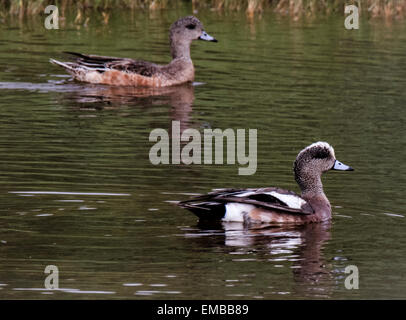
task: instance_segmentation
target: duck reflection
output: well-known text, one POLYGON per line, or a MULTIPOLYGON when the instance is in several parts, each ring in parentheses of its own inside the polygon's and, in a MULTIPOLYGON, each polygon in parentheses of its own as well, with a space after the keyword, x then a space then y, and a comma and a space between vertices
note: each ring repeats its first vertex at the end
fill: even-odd
POLYGON ((151 106, 171 105, 170 116, 171 120, 176 121, 180 121, 181 128, 181 132, 188 128, 194 100, 195 99, 194 90, 194 84, 187 83, 182 85, 170 87, 158 88, 126 87, 120 86, 88 85, 82 85, 68 93, 69 100, 75 102, 75 106, 84 109, 113 109, 122 107, 124 105, 138 106, 142 108, 147 108, 151 106))
MULTIPOLYGON (((245 254, 250 254, 254 253, 259 260, 272 262, 276 266, 289 265, 293 273, 295 293, 299 293, 304 296, 319 297, 329 297, 333 291, 334 281, 334 271, 332 266, 326 262, 323 256, 323 250, 324 246, 331 238, 330 228, 331 222, 309 224, 300 226, 263 226, 255 228, 246 228, 240 223, 221 223, 215 224, 204 222, 198 222, 199 232, 206 234, 211 233, 225 236, 222 240, 217 236, 215 246, 219 246, 220 242, 228 248, 233 249, 231 253, 245 254)), ((206 241, 208 237, 204 237, 206 241)))

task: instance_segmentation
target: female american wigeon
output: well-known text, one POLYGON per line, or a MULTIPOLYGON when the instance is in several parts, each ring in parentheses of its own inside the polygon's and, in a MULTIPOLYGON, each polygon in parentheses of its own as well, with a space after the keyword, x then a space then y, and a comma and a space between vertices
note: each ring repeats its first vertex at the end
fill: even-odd
POLYGON ((127 58, 122 58, 92 55, 87 55, 71 52, 67 52, 77 57, 75 62, 61 62, 50 58, 50 62, 61 66, 67 70, 76 80, 91 83, 126 86, 162 87, 175 85, 187 82, 192 82, 194 79, 194 67, 190 55, 190 46, 192 41, 196 39, 217 42, 217 40, 206 33, 201 22, 195 16, 188 16, 178 20, 172 24, 169 35, 172 60, 168 65, 160 65, 140 60, 135 60, 127 58))
POLYGON ((273 187, 256 189, 218 189, 206 195, 195 197, 179 203, 178 205, 191 211, 201 219, 208 219, 241 222, 248 224, 269 223, 286 223, 301 224, 311 222, 321 222, 331 218, 331 207, 329 201, 324 193, 321 178, 323 173, 331 169, 335 170, 352 171, 352 168, 336 160, 334 150, 327 142, 316 142, 300 151, 294 163, 294 169, 295 179, 302 191, 301 196, 291 191, 273 187))

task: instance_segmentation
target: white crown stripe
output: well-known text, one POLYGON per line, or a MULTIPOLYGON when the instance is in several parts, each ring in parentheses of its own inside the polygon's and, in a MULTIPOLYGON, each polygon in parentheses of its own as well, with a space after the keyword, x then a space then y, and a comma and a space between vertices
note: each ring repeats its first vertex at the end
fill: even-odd
POLYGON ((300 156, 306 151, 312 148, 317 147, 324 147, 328 149, 329 149, 335 159, 335 152, 332 146, 330 145, 326 142, 318 141, 320 142, 316 142, 308 146, 301 151, 299 152, 298 157, 300 156))

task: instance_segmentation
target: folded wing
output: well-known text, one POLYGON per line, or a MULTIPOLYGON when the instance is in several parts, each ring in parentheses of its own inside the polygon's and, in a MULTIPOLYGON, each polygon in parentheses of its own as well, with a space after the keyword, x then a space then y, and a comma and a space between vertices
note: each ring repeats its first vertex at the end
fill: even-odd
POLYGON ((218 189, 205 195, 195 197, 185 201, 180 202, 178 205, 191 211, 201 218, 210 219, 221 219, 225 213, 225 205, 228 203, 236 203, 247 204, 264 209, 283 213, 305 215, 314 214, 313 209, 308 202, 293 192, 277 188, 262 188, 258 189, 218 189))
POLYGON ((159 68, 158 65, 140 60, 136 60, 125 58, 121 58, 105 56, 91 55, 85 55, 80 53, 70 52, 65 52, 76 57, 75 63, 79 66, 87 69, 96 71, 103 72, 110 70, 115 70, 134 73, 147 77, 151 77, 158 72, 159 68))

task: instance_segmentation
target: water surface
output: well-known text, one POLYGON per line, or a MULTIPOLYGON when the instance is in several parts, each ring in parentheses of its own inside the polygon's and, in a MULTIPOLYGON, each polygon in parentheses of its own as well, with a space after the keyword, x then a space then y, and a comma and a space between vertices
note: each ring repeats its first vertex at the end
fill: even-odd
POLYGON ((66 20, 59 30, 44 30, 41 19, 6 21, 0 28, 0 299, 117 299, 304 299, 312 298, 357 299, 404 298, 406 293, 405 220, 405 178, 406 26, 403 22, 363 21, 359 31, 345 31, 342 17, 296 22, 266 13, 252 21, 239 14, 224 15, 207 11, 198 13, 208 32, 218 39, 219 43, 196 42, 191 48, 196 70, 196 84, 161 90, 115 88, 75 83, 59 68, 48 63, 49 58, 67 58, 60 52, 71 51, 147 59, 159 63, 169 62, 167 29, 174 20, 189 13, 185 8, 153 14, 114 12, 107 26, 94 16, 86 28, 66 20), (322 180, 333 208, 333 219, 331 223, 292 228, 243 229, 239 224, 200 225, 192 214, 172 203, 215 188, 276 186, 299 191, 292 174, 292 164, 298 152, 307 145, 318 140, 327 141, 334 146, 337 158, 357 170, 349 173, 328 172, 322 180), (163 128, 169 131, 173 120, 181 121, 183 128, 258 129, 258 167, 255 176, 238 176, 238 165, 151 165, 148 156, 152 143, 147 140, 152 129, 163 128), (44 270, 47 265, 56 265, 60 271, 59 291, 44 290, 44 270), (347 265, 357 265, 360 273, 359 290, 347 290, 344 285, 347 265))

